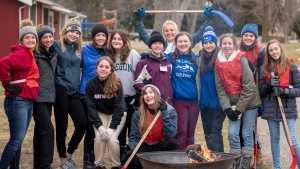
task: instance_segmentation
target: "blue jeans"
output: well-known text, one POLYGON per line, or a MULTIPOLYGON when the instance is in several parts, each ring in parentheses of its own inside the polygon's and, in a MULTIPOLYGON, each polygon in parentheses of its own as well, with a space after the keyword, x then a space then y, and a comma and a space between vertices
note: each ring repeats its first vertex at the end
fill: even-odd
POLYGON ((7 169, 9 165, 11 169, 17 169, 19 168, 19 164, 21 152, 21 149, 22 143, 24 139, 33 114, 33 101, 25 99, 18 97, 6 96, 5 100, 4 101, 4 108, 9 122, 10 132, 10 138, 3 151, 0 163, 0 169, 7 169))
MULTIPOLYGON (((269 128, 270 133, 271 149, 272 152, 274 169, 280 169, 281 165, 280 167, 280 122, 282 122, 282 120, 267 120, 269 128)), ((291 138, 292 142, 293 143, 297 158, 297 162, 298 168, 300 165, 300 148, 297 140, 296 133, 296 119, 294 118, 287 118, 287 122, 291 138)), ((285 134, 286 136, 286 131, 284 127, 285 134)), ((287 150, 285 151, 290 151, 288 150, 287 150)))
POLYGON ((207 108, 200 108, 201 110, 201 115, 202 123, 206 141, 207 147, 209 149, 216 152, 224 152, 224 148, 222 132, 223 123, 225 119, 226 115, 222 110, 221 108, 217 109, 207 108))
POLYGON ((257 108, 253 109, 247 110, 243 113, 242 119, 243 121, 242 127, 241 125, 241 119, 234 121, 229 120, 228 139, 229 139, 230 149, 236 152, 237 151, 241 150, 240 140, 239 137, 240 128, 241 126, 242 128, 242 135, 244 142, 244 148, 251 149, 253 149, 254 144, 253 137, 253 132, 254 126, 257 110, 257 108))

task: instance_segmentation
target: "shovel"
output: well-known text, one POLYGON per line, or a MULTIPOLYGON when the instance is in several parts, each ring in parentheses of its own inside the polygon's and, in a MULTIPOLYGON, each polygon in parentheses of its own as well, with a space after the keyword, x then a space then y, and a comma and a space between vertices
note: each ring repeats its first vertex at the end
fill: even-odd
POLYGON ((159 117, 161 113, 161 111, 159 110, 156 115, 155 117, 149 126, 146 131, 143 135, 141 139, 138 143, 136 147, 134 149, 132 153, 124 165, 121 169, 126 169, 134 156, 137 152, 139 148, 147 136, 148 134, 151 130, 153 126, 159 117))
MULTIPOLYGON (((281 98, 280 96, 277 96, 277 98, 280 110, 282 116, 283 122, 287 137, 289 146, 290 146, 291 153, 293 158, 292 161, 292 163, 289 169, 295 169, 297 165, 297 160, 294 146, 292 142, 289 130, 287 123, 285 114, 282 103, 281 98)), ((274 69, 272 68, 270 68, 271 76, 274 76, 274 69)))

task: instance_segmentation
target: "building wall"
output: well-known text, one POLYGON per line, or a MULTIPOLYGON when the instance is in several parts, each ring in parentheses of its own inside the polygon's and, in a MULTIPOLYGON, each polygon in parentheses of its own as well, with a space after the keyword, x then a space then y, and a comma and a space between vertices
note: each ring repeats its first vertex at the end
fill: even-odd
POLYGON ((10 53, 12 44, 16 44, 19 43, 19 8, 23 6, 23 3, 20 2, 15 0, 0 0, 0 15, 2 19, 3 24, 4 25, 0 27, 0 58, 2 58, 10 53))

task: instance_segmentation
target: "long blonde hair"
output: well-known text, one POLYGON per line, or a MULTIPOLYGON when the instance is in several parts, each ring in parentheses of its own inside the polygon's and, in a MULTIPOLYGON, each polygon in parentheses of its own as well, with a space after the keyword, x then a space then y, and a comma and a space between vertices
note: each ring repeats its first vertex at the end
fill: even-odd
POLYGON ((290 67, 290 65, 289 60, 284 51, 284 49, 280 43, 277 39, 271 39, 267 44, 265 50, 265 56, 263 64, 261 68, 262 71, 264 76, 267 76, 269 74, 270 70, 269 68, 272 67, 274 67, 274 71, 280 74, 284 72, 285 72, 286 69, 290 67), (275 61, 270 55, 268 51, 269 50, 269 46, 274 43, 278 44, 279 47, 281 51, 281 55, 279 59, 275 61), (277 70, 277 66, 275 66, 277 63, 280 64, 280 70, 277 70))
MULTIPOLYGON (((64 41, 66 37, 66 30, 69 25, 76 24, 80 26, 81 28, 81 25, 79 21, 73 18, 71 18, 65 25, 61 31, 60 35, 60 39, 58 40, 60 40, 61 48, 62 52, 66 52, 66 48, 64 42, 64 41)), ((78 52, 78 53, 81 57, 82 49, 82 33, 80 33, 78 40, 76 43, 77 48, 78 52)))
POLYGON ((105 60, 109 62, 111 69, 111 74, 107 77, 106 82, 104 88, 104 95, 109 99, 110 99, 117 96, 117 93, 119 88, 121 84, 121 82, 119 78, 118 78, 114 72, 114 63, 110 57, 108 56, 104 56, 99 59, 98 60, 96 66, 96 70, 101 61, 105 60))
POLYGON ((140 105, 140 118, 138 126, 139 126, 140 133, 144 133, 150 124, 148 124, 147 118, 149 113, 148 106, 144 100, 144 95, 146 94, 145 92, 147 88, 151 88, 154 92, 154 98, 155 100, 154 107, 156 107, 155 114, 158 112, 159 104, 159 100, 161 99, 158 92, 152 87, 150 86, 143 88, 142 92, 141 90, 140 105))

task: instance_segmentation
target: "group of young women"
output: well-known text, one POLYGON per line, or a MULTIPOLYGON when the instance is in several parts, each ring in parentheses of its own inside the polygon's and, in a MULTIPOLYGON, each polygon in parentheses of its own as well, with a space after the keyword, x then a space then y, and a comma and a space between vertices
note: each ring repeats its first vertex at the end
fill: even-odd
MULTIPOLYGON (((296 98, 300 96, 300 75, 297 66, 286 56, 279 41, 271 40, 265 47, 257 42, 258 34, 257 24, 246 24, 241 32, 242 40, 240 45, 232 34, 221 35, 219 46, 213 27, 207 25, 211 23, 209 16, 194 36, 184 32, 178 32, 176 23, 169 20, 164 23, 161 34, 155 30, 150 36, 144 33, 145 29, 141 20, 142 14, 136 13, 136 24, 141 37, 151 50, 140 54, 130 47, 130 43, 125 33, 121 31, 113 31, 110 37, 107 28, 101 24, 95 25, 92 31, 92 43, 82 47, 82 32, 80 22, 75 19, 70 19, 62 30, 58 41, 53 41, 53 31, 46 25, 38 25, 36 29, 30 20, 23 20, 20 30, 20 45, 12 45, 12 53, 0 60, 0 79, 5 90, 4 108, 10 125, 10 138, 1 156, 0 169, 18 168, 22 144, 32 116, 35 120, 34 137, 34 168, 51 168, 54 150, 54 128, 51 122, 52 104, 54 108, 57 150, 60 158, 60 168, 65 169, 77 168, 72 156, 84 136, 84 168, 106 169, 104 157, 107 146, 112 169, 120 168, 126 162, 154 118, 160 112, 160 116, 137 152, 175 150, 183 150, 188 146, 195 143, 195 130, 200 112, 207 146, 211 151, 224 152, 222 128, 225 117, 229 118, 228 136, 231 153, 237 156, 233 168, 249 168, 254 149, 254 125, 258 110, 262 111, 261 117, 267 120, 269 125, 274 168, 280 168, 279 124, 282 120, 277 99, 281 96, 297 158, 300 166, 300 151, 295 131, 295 122, 297 117, 296 98), (71 117, 75 127, 67 148, 66 141, 68 122, 68 113, 71 117), (191 49, 201 40, 202 49, 197 56, 191 49), (132 105, 133 99, 138 99, 138 110, 132 105), (270 73, 274 68, 275 76, 270 73)), ((135 155, 127 168, 143 168, 135 155)))

